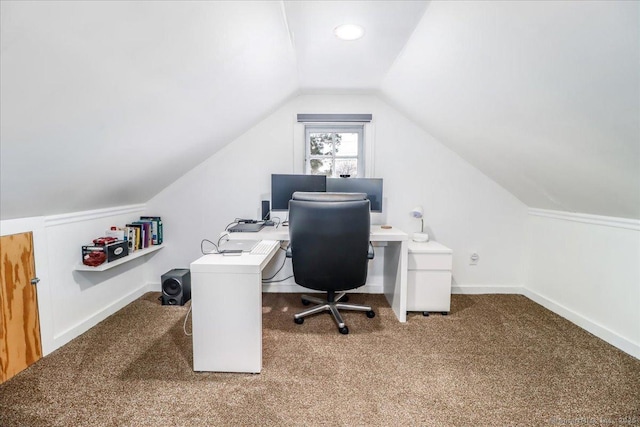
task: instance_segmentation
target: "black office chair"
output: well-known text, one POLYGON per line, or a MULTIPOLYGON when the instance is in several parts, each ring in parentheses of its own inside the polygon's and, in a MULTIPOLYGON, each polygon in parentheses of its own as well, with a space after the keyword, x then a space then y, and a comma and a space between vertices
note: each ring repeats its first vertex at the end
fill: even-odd
POLYGON ((376 315, 370 306, 346 303, 347 297, 343 291, 358 288, 366 283, 368 268, 368 260, 374 257, 373 248, 370 243, 370 202, 363 193, 317 193, 295 192, 289 203, 289 226, 290 242, 287 252, 287 257, 291 258, 296 283, 306 288, 327 292, 326 300, 305 295, 301 299, 305 306, 312 302, 318 305, 294 315, 294 322, 302 325, 305 317, 325 311, 330 311, 337 324, 340 333, 345 334, 349 332, 338 310, 348 310, 365 311, 370 319, 376 315))

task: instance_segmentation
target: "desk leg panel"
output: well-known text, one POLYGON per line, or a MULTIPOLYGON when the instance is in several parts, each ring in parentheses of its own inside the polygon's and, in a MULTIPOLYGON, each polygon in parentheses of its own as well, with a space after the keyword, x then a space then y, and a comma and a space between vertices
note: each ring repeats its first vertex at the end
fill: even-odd
POLYGON ((203 273, 192 272, 192 319, 193 361, 194 371, 238 372, 260 373, 262 364, 262 313, 261 274, 203 273))
POLYGON ((407 302, 406 303, 407 290, 408 245, 404 240, 397 242, 390 242, 385 249, 384 259, 383 290, 386 298, 397 317, 400 322, 406 322, 406 312, 407 302))

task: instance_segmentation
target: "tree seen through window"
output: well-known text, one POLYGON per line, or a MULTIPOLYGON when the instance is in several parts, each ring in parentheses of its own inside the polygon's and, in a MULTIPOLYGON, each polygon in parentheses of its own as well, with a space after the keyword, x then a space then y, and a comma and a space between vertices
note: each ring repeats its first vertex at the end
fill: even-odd
POLYGON ((307 156, 308 160, 307 164, 308 168, 307 173, 318 175, 325 175, 330 177, 345 176, 358 176, 358 168, 361 161, 362 141, 362 128, 352 127, 349 129, 336 129, 326 126, 327 129, 307 129, 307 156))

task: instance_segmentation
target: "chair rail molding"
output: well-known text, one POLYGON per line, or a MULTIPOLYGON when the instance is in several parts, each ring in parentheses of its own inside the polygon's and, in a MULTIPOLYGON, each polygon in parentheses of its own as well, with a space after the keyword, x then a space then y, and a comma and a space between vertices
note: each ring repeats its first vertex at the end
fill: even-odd
POLYGON ((135 205, 131 205, 107 208, 95 210, 75 212, 44 217, 44 223, 45 227, 49 227, 91 220, 125 214, 142 212, 146 209, 146 204, 139 204, 135 205))
POLYGON ((560 211, 533 208, 529 208, 528 211, 529 215, 556 219, 611 227, 628 229, 638 231, 640 231, 640 220, 614 217, 603 216, 588 214, 560 211))

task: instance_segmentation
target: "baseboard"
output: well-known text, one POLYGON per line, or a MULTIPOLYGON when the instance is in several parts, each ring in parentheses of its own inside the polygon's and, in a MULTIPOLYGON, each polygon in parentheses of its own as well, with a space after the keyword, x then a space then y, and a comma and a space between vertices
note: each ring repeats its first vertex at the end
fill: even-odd
MULTIPOLYGON (((264 283, 262 286, 262 291, 266 293, 310 293, 315 291, 302 287, 294 283, 264 283)), ((367 284, 352 291, 358 293, 383 294, 383 290, 382 285, 374 284, 367 284)))
POLYGON ((523 294, 524 287, 520 285, 452 285, 452 294, 523 294))
POLYGON ((126 306, 148 292, 149 285, 145 284, 135 289, 131 292, 117 300, 70 328, 54 336, 53 343, 53 348, 56 349, 61 347, 87 331, 91 328, 126 306))
POLYGON ((539 304, 580 327, 624 352, 640 360, 640 345, 634 343, 603 326, 586 318, 570 309, 547 298, 527 288, 522 288, 524 296, 539 304))
POLYGON ((161 282, 148 282, 146 288, 146 292, 160 292, 162 291, 162 287, 161 282))
POLYGON ((306 289, 294 283, 262 283, 262 291, 265 293, 291 293, 310 292, 314 291, 306 289))
MULTIPOLYGON (((283 283, 263 283, 262 288, 262 292, 267 293, 310 293, 315 291, 305 288, 304 288, 294 283, 281 282, 283 283)), ((383 293, 382 285, 374 284, 367 284, 353 292, 364 293, 379 294, 383 293)), ((161 282, 153 282, 147 284, 145 292, 162 292, 161 282)))

